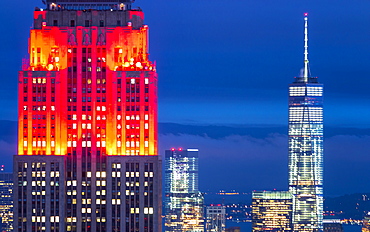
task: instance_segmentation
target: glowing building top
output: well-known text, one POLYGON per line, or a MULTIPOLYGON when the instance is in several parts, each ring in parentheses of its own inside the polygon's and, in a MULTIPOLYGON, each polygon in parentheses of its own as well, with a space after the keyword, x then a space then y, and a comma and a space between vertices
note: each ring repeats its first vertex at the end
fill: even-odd
POLYGON ((296 77, 296 78, 295 82, 300 83, 317 83, 317 77, 311 77, 310 69, 309 67, 308 48, 308 13, 304 13, 304 66, 301 73, 299 77, 296 77))
POLYGON ((20 73, 19 96, 19 138, 18 155, 65 155, 73 151, 88 148, 106 155, 133 155, 138 156, 157 155, 157 76, 154 65, 149 59, 148 26, 144 24, 144 14, 141 10, 131 9, 131 0, 116 1, 100 0, 53 0, 47 1, 48 10, 36 9, 34 13, 34 25, 30 32, 29 47, 29 62, 20 73))

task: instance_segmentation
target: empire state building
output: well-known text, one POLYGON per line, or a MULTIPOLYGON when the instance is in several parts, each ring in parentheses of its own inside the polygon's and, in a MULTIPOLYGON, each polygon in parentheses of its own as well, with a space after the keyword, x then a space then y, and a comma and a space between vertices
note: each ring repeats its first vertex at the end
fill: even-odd
POLYGON ((29 40, 29 62, 25 62, 19 74, 19 108, 18 155, 14 156, 14 216, 15 222, 14 231, 71 231, 86 232, 124 231, 157 232, 161 231, 161 167, 157 151, 157 79, 156 66, 148 59, 148 26, 144 24, 144 14, 141 9, 132 8, 133 0, 46 0, 45 9, 36 8, 29 40))

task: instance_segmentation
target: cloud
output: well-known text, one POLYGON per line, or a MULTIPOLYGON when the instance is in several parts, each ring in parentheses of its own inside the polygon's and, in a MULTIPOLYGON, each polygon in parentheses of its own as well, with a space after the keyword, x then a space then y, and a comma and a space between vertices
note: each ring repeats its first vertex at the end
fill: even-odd
POLYGON ((163 154, 164 150, 169 149, 173 147, 178 148, 199 148, 199 167, 200 189, 203 190, 236 189, 241 191, 246 190, 261 189, 286 188, 287 178, 287 136, 280 134, 272 134, 262 139, 249 136, 232 135, 218 139, 211 138, 206 136, 181 134, 181 135, 166 134, 159 136, 160 145, 158 150, 163 154))
POLYGON ((326 189, 325 192, 330 195, 341 195, 345 193, 359 193, 370 192, 370 186, 366 183, 370 183, 370 174, 369 170, 370 158, 370 136, 342 135, 336 135, 325 140, 324 151, 324 185, 326 189))
MULTIPOLYGON (((253 190, 269 190, 273 189, 288 190, 288 154, 287 145, 288 137, 283 134, 275 133, 267 135, 263 138, 244 135, 231 135, 220 138, 211 138, 206 135, 172 134, 159 134, 159 150, 162 155, 166 149, 175 148, 199 148, 199 185, 200 190, 204 191, 208 190, 215 191, 222 189, 235 189, 239 191, 249 192, 253 190)), ((370 173, 368 168, 370 161, 370 136, 362 135, 337 135, 326 138, 324 145, 324 194, 330 196, 352 193, 370 192, 370 187, 366 183, 370 183, 370 173)))

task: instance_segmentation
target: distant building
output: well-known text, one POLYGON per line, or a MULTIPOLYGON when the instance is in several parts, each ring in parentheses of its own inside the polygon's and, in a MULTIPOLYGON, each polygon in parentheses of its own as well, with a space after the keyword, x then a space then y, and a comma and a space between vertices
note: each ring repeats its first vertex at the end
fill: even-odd
POLYGON ((227 228, 226 227, 225 232, 240 232, 240 227, 229 227, 231 228, 227 228))
POLYGON ((13 231, 13 173, 6 173, 0 172, 0 207, 1 227, 1 231, 4 232, 4 231, 8 232, 13 231))
POLYGON ((292 215, 293 197, 291 193, 287 191, 256 191, 252 193, 252 231, 267 231, 265 230, 274 231, 292 231, 292 215))
POLYGON ((363 221, 362 232, 370 232, 370 213, 368 213, 368 215, 364 217, 363 221))
POLYGON ((226 214, 226 210, 225 206, 219 205, 211 205, 206 207, 206 231, 209 232, 223 232, 225 231, 225 227, 226 219, 225 221, 226 214))
POLYGON ((342 224, 338 223, 325 223, 323 224, 324 232, 343 232, 344 230, 342 224))
POLYGON ((204 232, 204 227, 203 196, 198 189, 198 149, 189 149, 185 150, 181 149, 172 149, 170 150, 166 150, 165 155, 165 231, 173 231, 183 232, 181 231, 204 232))

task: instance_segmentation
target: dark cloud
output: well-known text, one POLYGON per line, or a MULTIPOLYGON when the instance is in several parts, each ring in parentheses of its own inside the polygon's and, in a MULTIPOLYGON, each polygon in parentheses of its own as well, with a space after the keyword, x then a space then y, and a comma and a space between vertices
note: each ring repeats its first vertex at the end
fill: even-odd
POLYGON ((247 190, 267 188, 281 188, 285 186, 287 175, 287 149, 285 142, 287 138, 285 135, 275 134, 262 139, 248 136, 233 135, 218 139, 211 138, 206 136, 190 135, 176 135, 169 134, 165 135, 160 135, 159 139, 160 145, 159 149, 162 151, 171 147, 196 148, 200 148, 200 156, 199 160, 200 166, 200 189, 203 190, 236 189, 240 191, 247 190))
MULTIPOLYGON (((160 151, 174 147, 191 148, 200 148, 200 189, 215 191, 222 189, 235 189, 242 191, 277 189, 287 189, 288 159, 287 142, 287 135, 275 131, 282 131, 284 127, 270 127, 262 128, 250 127, 236 129, 231 134, 231 127, 223 126, 193 126, 179 125, 168 127, 166 133, 159 136, 160 151), (187 127, 186 134, 181 134, 178 130, 187 127), (173 133, 168 133, 171 127, 173 133), (204 133, 195 134, 200 131, 204 133), (240 131, 242 135, 237 134, 240 131)), ((325 195, 332 196, 360 192, 369 192, 370 188, 367 184, 370 180, 370 174, 367 169, 370 159, 370 142, 369 129, 347 128, 330 128, 326 129, 327 134, 324 145, 324 173, 325 195)), ((167 128, 162 124, 162 133, 167 128)))

